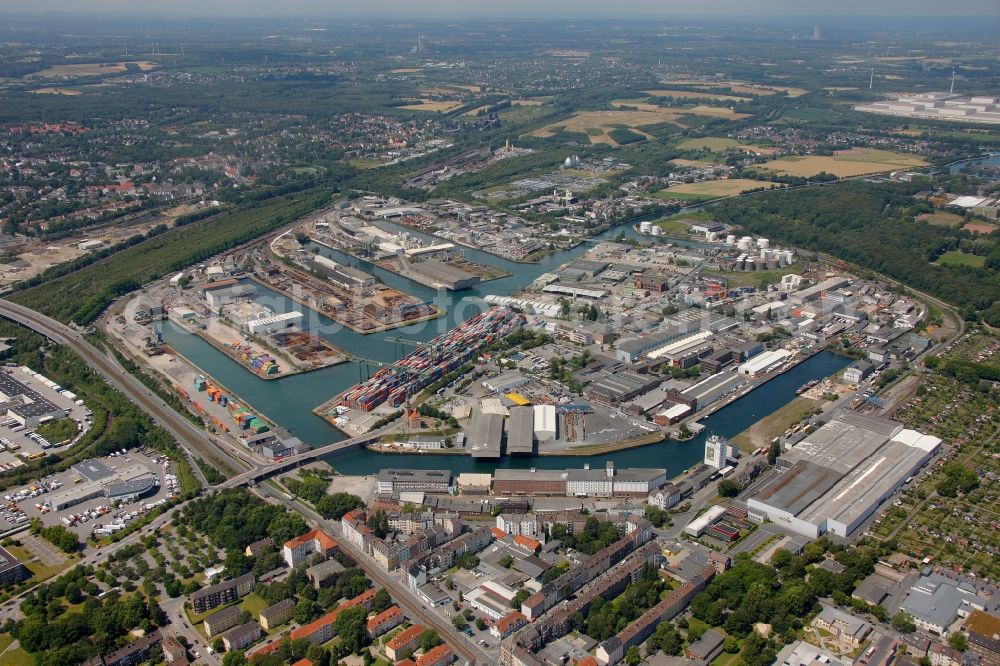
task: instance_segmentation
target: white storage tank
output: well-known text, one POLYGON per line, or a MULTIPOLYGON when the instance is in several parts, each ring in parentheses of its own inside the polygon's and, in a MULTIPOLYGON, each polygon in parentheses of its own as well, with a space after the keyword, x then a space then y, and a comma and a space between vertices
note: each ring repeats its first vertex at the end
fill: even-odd
POLYGON ((649 221, 642 221, 639 226, 639 230, 641 234, 647 234, 651 233, 652 227, 652 223, 649 221))

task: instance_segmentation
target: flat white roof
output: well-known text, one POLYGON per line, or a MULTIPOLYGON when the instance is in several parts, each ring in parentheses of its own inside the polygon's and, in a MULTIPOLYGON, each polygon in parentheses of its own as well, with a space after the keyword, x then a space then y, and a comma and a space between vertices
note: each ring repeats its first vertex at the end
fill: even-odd
POLYGON ((292 311, 292 312, 277 314, 257 319, 252 319, 248 321, 248 325, 266 325, 274 323, 279 323, 284 321, 297 320, 303 318, 303 313, 299 311, 292 311))
POLYGON ((687 405, 678 403, 664 410, 658 414, 671 418, 681 416, 691 411, 691 407, 687 405))

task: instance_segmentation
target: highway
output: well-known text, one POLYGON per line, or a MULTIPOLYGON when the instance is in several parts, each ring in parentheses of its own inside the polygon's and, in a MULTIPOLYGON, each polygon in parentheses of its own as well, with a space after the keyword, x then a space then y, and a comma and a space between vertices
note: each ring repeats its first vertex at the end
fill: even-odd
POLYGON ((372 565, 371 559, 346 540, 341 538, 342 530, 340 522, 325 519, 311 508, 298 501, 289 499, 267 485, 261 485, 253 489, 256 493, 284 505, 287 509, 296 511, 315 524, 323 528, 334 540, 342 551, 351 557, 373 582, 389 591, 394 601, 403 608, 407 615, 427 627, 434 628, 442 639, 448 643, 454 651, 470 664, 487 664, 497 661, 497 658, 488 656, 480 647, 468 640, 467 636, 453 627, 450 622, 426 607, 409 589, 391 574, 372 565))
POLYGON ((190 459, 193 472, 205 487, 209 485, 199 467, 193 461, 195 457, 200 457, 211 463, 212 458, 226 457, 209 435, 176 412, 138 380, 86 340, 80 332, 33 310, 0 298, 0 315, 33 330, 54 342, 72 349, 94 370, 102 375, 108 382, 151 416, 174 437, 190 459))

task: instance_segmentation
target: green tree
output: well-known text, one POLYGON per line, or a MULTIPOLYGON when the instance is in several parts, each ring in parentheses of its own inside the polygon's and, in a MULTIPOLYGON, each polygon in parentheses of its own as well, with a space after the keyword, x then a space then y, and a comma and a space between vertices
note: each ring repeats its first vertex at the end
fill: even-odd
POLYGON ((960 652, 965 652, 968 648, 968 641, 964 633, 958 632, 952 632, 948 638, 948 644, 954 649, 960 652))
POLYGON ((435 630, 428 629, 421 633, 419 640, 420 647, 425 653, 443 642, 435 630))
POLYGON ((910 633, 916 630, 916 625, 913 616, 904 611, 897 612, 892 618, 891 623, 893 628, 902 633, 910 633))
POLYGON ((638 646, 632 644, 627 651, 625 660, 628 666, 637 666, 641 661, 641 655, 638 646))

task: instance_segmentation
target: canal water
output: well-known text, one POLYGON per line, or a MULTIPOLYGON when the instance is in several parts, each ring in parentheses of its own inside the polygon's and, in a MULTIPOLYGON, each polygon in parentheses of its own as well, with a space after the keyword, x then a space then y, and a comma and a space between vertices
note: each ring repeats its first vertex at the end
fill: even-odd
MULTIPOLYGON (((385 455, 362 451, 336 457, 330 462, 343 473, 360 474, 386 467, 426 468, 447 467, 455 471, 487 471, 499 467, 529 467, 550 468, 579 467, 585 462, 598 466, 612 458, 618 466, 664 466, 673 475, 700 461, 707 432, 731 436, 790 401, 796 388, 810 380, 825 377, 848 365, 849 359, 824 351, 705 419, 706 432, 686 443, 667 442, 596 457, 552 457, 506 460, 500 463, 481 464, 465 456, 405 455, 385 455)), ((446 309, 447 316, 371 335, 357 334, 259 284, 255 300, 277 312, 302 311, 308 328, 354 356, 390 363, 413 348, 385 340, 389 336, 425 342, 447 331, 486 308, 483 299, 487 294, 508 295, 528 286, 536 277, 582 255, 593 243, 585 243, 571 250, 556 252, 536 264, 518 264, 471 248, 462 248, 468 259, 500 267, 512 275, 460 292, 437 291, 363 261, 315 244, 320 253, 337 261, 374 274, 386 284, 446 309)), ((365 369, 353 362, 321 370, 270 381, 260 379, 197 336, 164 321, 162 328, 164 340, 205 372, 230 389, 251 406, 313 447, 345 439, 345 435, 311 412, 314 408, 364 378, 365 369)), ((627 237, 637 237, 630 225, 611 229, 594 238, 599 241, 611 238, 624 231, 627 237)), ((400 227, 381 221, 379 225, 398 232, 400 227)), ((432 241, 430 236, 407 230, 432 241)))

